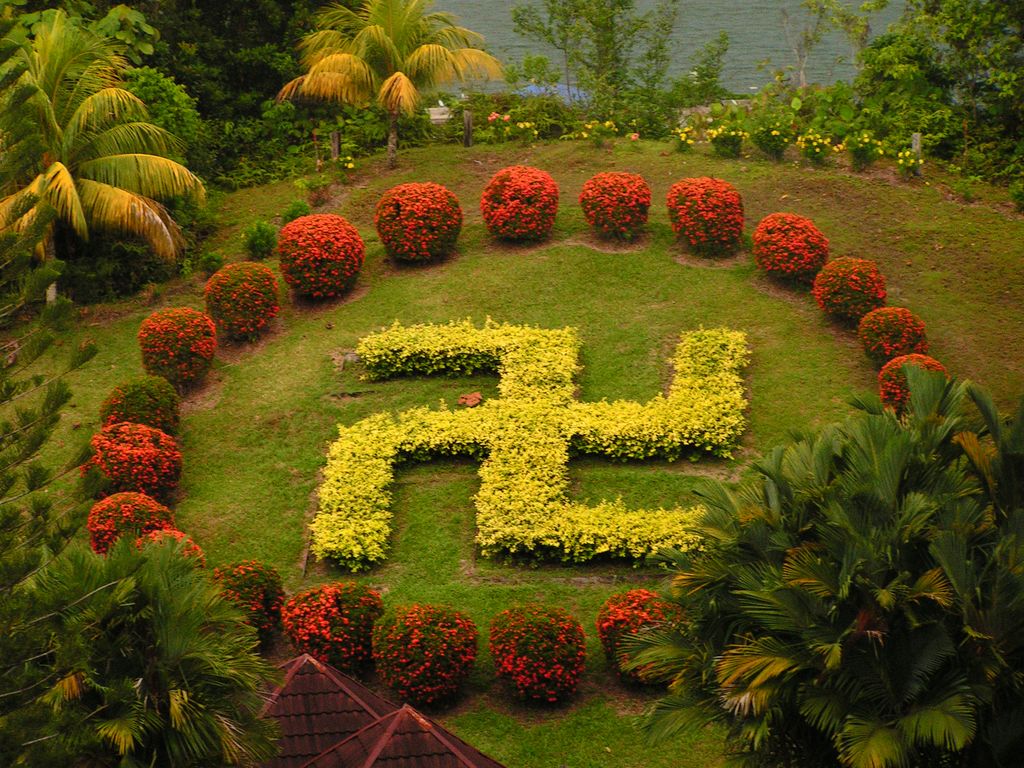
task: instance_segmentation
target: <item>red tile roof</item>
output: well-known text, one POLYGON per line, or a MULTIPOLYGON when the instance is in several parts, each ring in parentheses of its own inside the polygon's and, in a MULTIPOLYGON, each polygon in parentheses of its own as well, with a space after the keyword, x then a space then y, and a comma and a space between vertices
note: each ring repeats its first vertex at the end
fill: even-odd
POLYGON ((262 764, 264 768, 295 768, 385 715, 398 709, 398 705, 386 700, 327 664, 318 661, 309 655, 304 654, 280 666, 285 672, 284 682, 271 693, 263 714, 277 719, 283 735, 279 741, 280 756, 262 764))
POLYGON ((428 718, 407 705, 396 711, 384 716, 304 764, 303 768, 504 768, 498 762, 484 755, 428 718))

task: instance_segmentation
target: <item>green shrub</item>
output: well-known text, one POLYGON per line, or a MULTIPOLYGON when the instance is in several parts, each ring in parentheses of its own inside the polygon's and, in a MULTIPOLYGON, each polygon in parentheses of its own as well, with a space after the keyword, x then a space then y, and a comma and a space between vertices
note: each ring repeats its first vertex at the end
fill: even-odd
POLYGON ((264 265, 247 262, 226 265, 211 276, 206 285, 205 294, 207 312, 214 320, 219 330, 229 338, 237 340, 249 340, 257 338, 279 311, 278 294, 278 283, 272 271, 264 265))
POLYGON ((839 320, 856 323, 867 313, 884 305, 887 293, 885 280, 876 263, 870 260, 843 257, 829 262, 815 275, 812 292, 820 308, 827 314, 839 320))
POLYGON ((309 215, 311 211, 309 204, 303 200, 295 200, 288 204, 280 216, 281 220, 281 225, 283 226, 300 217, 309 215))
POLYGON ((585 638, 581 624, 564 610, 537 605, 529 605, 506 610, 495 617, 490 628, 489 647, 498 677, 506 681, 518 698, 528 701, 553 703, 566 698, 575 693, 585 662, 585 638))
POLYGON ((163 376, 149 375, 115 387, 102 404, 100 411, 100 419, 104 426, 120 422, 129 422, 147 425, 172 435, 178 430, 180 398, 171 383, 163 376))
POLYGON ((1024 179, 1019 179, 1009 184, 1009 197, 1014 204, 1018 212, 1024 212, 1024 179))
POLYGON ((200 255, 195 264, 196 269, 202 274, 207 277, 213 274, 223 267, 225 260, 222 254, 216 251, 206 251, 200 255))
POLYGON ((267 645, 280 623, 284 594, 282 579, 277 570, 270 566, 255 560, 246 560, 214 569, 214 579, 220 587, 223 595, 229 600, 234 603, 246 614, 248 623, 256 629, 262 644, 267 645))
POLYGON ((272 225, 262 220, 257 220, 244 230, 243 239, 246 250, 251 258, 255 260, 263 260, 273 255, 277 245, 277 229, 272 225))

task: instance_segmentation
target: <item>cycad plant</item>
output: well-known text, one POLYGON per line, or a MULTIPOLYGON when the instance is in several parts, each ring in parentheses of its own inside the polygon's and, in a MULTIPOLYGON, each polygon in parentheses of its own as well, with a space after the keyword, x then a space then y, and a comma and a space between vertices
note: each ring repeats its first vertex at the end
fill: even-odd
POLYGON ((118 43, 72 22, 63 11, 55 11, 39 24, 27 41, 5 36, 0 52, 0 195, 0 230, 29 228, 45 211, 55 214, 45 232, 44 243, 48 255, 56 256, 62 230, 85 240, 93 229, 139 237, 164 257, 174 257, 182 246, 181 232, 160 201, 186 194, 203 194, 201 180, 169 157, 181 148, 173 136, 149 122, 145 104, 122 86, 120 78, 127 65, 118 43))
MULTIPOLYGON (((752 766, 907 768, 1014 765, 1024 746, 1024 509, 1002 509, 965 458, 964 444, 975 444, 991 459, 1013 441, 988 436, 1000 421, 989 412, 989 427, 975 430, 966 417, 967 386, 921 371, 910 371, 912 406, 902 419, 874 402, 846 422, 776 449, 755 465, 760 477, 735 492, 719 484, 702 491, 707 509, 696 530, 707 541, 704 551, 691 555, 665 553, 676 571, 671 590, 689 618, 682 631, 661 630, 635 640, 635 666, 654 665, 670 684, 670 694, 650 711, 646 724, 655 737, 699 721, 724 720, 733 728, 737 763, 752 766)), ((1010 431, 1019 435, 1024 409, 1010 431)))
POLYGON ((478 75, 500 76, 501 66, 497 60, 479 48, 484 39, 476 33, 456 25, 451 14, 429 11, 431 0, 366 0, 359 10, 354 11, 340 3, 325 8, 316 17, 317 30, 307 35, 301 44, 303 65, 308 72, 283 86, 279 98, 302 97, 364 106, 374 99, 388 114, 388 166, 396 165, 399 115, 415 112, 425 90, 478 75))

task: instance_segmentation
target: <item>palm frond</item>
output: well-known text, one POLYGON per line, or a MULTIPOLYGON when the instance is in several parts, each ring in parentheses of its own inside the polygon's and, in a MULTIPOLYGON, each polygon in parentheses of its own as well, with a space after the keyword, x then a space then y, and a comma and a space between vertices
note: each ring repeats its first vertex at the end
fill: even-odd
POLYGON ((378 101, 389 113, 402 112, 409 114, 414 113, 419 102, 420 94, 414 83, 402 72, 395 72, 382 83, 379 92, 378 101))
POLYGON ((203 183, 190 171, 178 162, 155 155, 139 153, 112 154, 82 162, 78 167, 79 174, 82 178, 96 181, 156 199, 168 199, 182 195, 194 194, 201 199, 204 195, 203 183))
POLYGON ((40 193, 40 198, 50 205, 64 221, 68 222, 79 236, 84 239, 88 239, 88 227, 85 214, 73 176, 63 163, 57 162, 51 165, 43 175, 43 184, 40 193))
POLYGON ((849 717, 837 737, 839 752, 844 765, 853 768, 903 768, 907 763, 908 745, 900 731, 895 727, 880 720, 860 717, 849 717))
POLYGON ((312 67, 308 74, 290 82, 282 90, 279 98, 299 95, 306 97, 359 105, 373 96, 375 78, 374 74, 365 61, 354 54, 338 52, 325 56, 312 67))
POLYGON ((83 206, 97 229, 138 236, 143 239, 163 258, 173 259, 179 251, 183 243, 179 228, 160 204, 146 197, 115 186, 82 178, 79 183, 79 187, 83 206))
POLYGON ((66 153, 73 151, 80 137, 125 122, 138 122, 148 118, 148 113, 144 103, 131 92, 119 87, 106 87, 84 98, 65 123, 62 144, 66 153))

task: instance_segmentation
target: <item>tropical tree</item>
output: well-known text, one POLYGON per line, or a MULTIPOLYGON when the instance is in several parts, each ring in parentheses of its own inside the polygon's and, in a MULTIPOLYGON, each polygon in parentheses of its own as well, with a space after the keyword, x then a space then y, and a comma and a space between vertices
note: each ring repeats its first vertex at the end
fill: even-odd
POLYGON ((93 229, 140 237, 158 253, 171 259, 183 244, 179 229, 160 201, 187 194, 203 195, 201 180, 169 157, 181 150, 175 137, 149 122, 145 104, 121 85, 121 76, 127 65, 118 42, 73 22, 63 11, 55 11, 38 24, 30 38, 20 39, 9 30, 0 48, 0 137, 4 146, 0 168, 0 230, 27 230, 47 212, 55 215, 45 232, 43 244, 48 257, 72 246, 74 236, 86 240, 93 229))
POLYGON ((670 695, 651 709, 645 722, 654 736, 665 735, 698 721, 723 720, 733 729, 737 756, 743 765, 850 766, 855 768, 996 767, 1017 764, 1024 740, 1024 508, 1020 504, 1024 448, 1024 405, 1013 424, 1005 428, 983 396, 978 397, 987 425, 977 429, 966 416, 968 385, 910 370, 911 412, 901 419, 875 401, 862 403, 865 413, 775 450, 754 465, 761 477, 735 491, 718 484, 701 491, 707 508, 696 529, 708 545, 698 554, 665 553, 675 571, 671 590, 688 617, 682 630, 659 630, 634 640, 635 666, 655 670, 670 683, 670 695))
POLYGON ((415 112, 425 90, 478 75, 500 76, 501 67, 498 61, 477 46, 483 42, 482 36, 456 24, 450 13, 428 12, 432 0, 367 0, 357 12, 337 3, 321 11, 316 18, 317 30, 306 36, 300 45, 306 73, 286 84, 279 94, 279 98, 303 97, 360 105, 375 99, 387 113, 389 122, 387 155, 389 168, 396 165, 399 115, 415 112))

